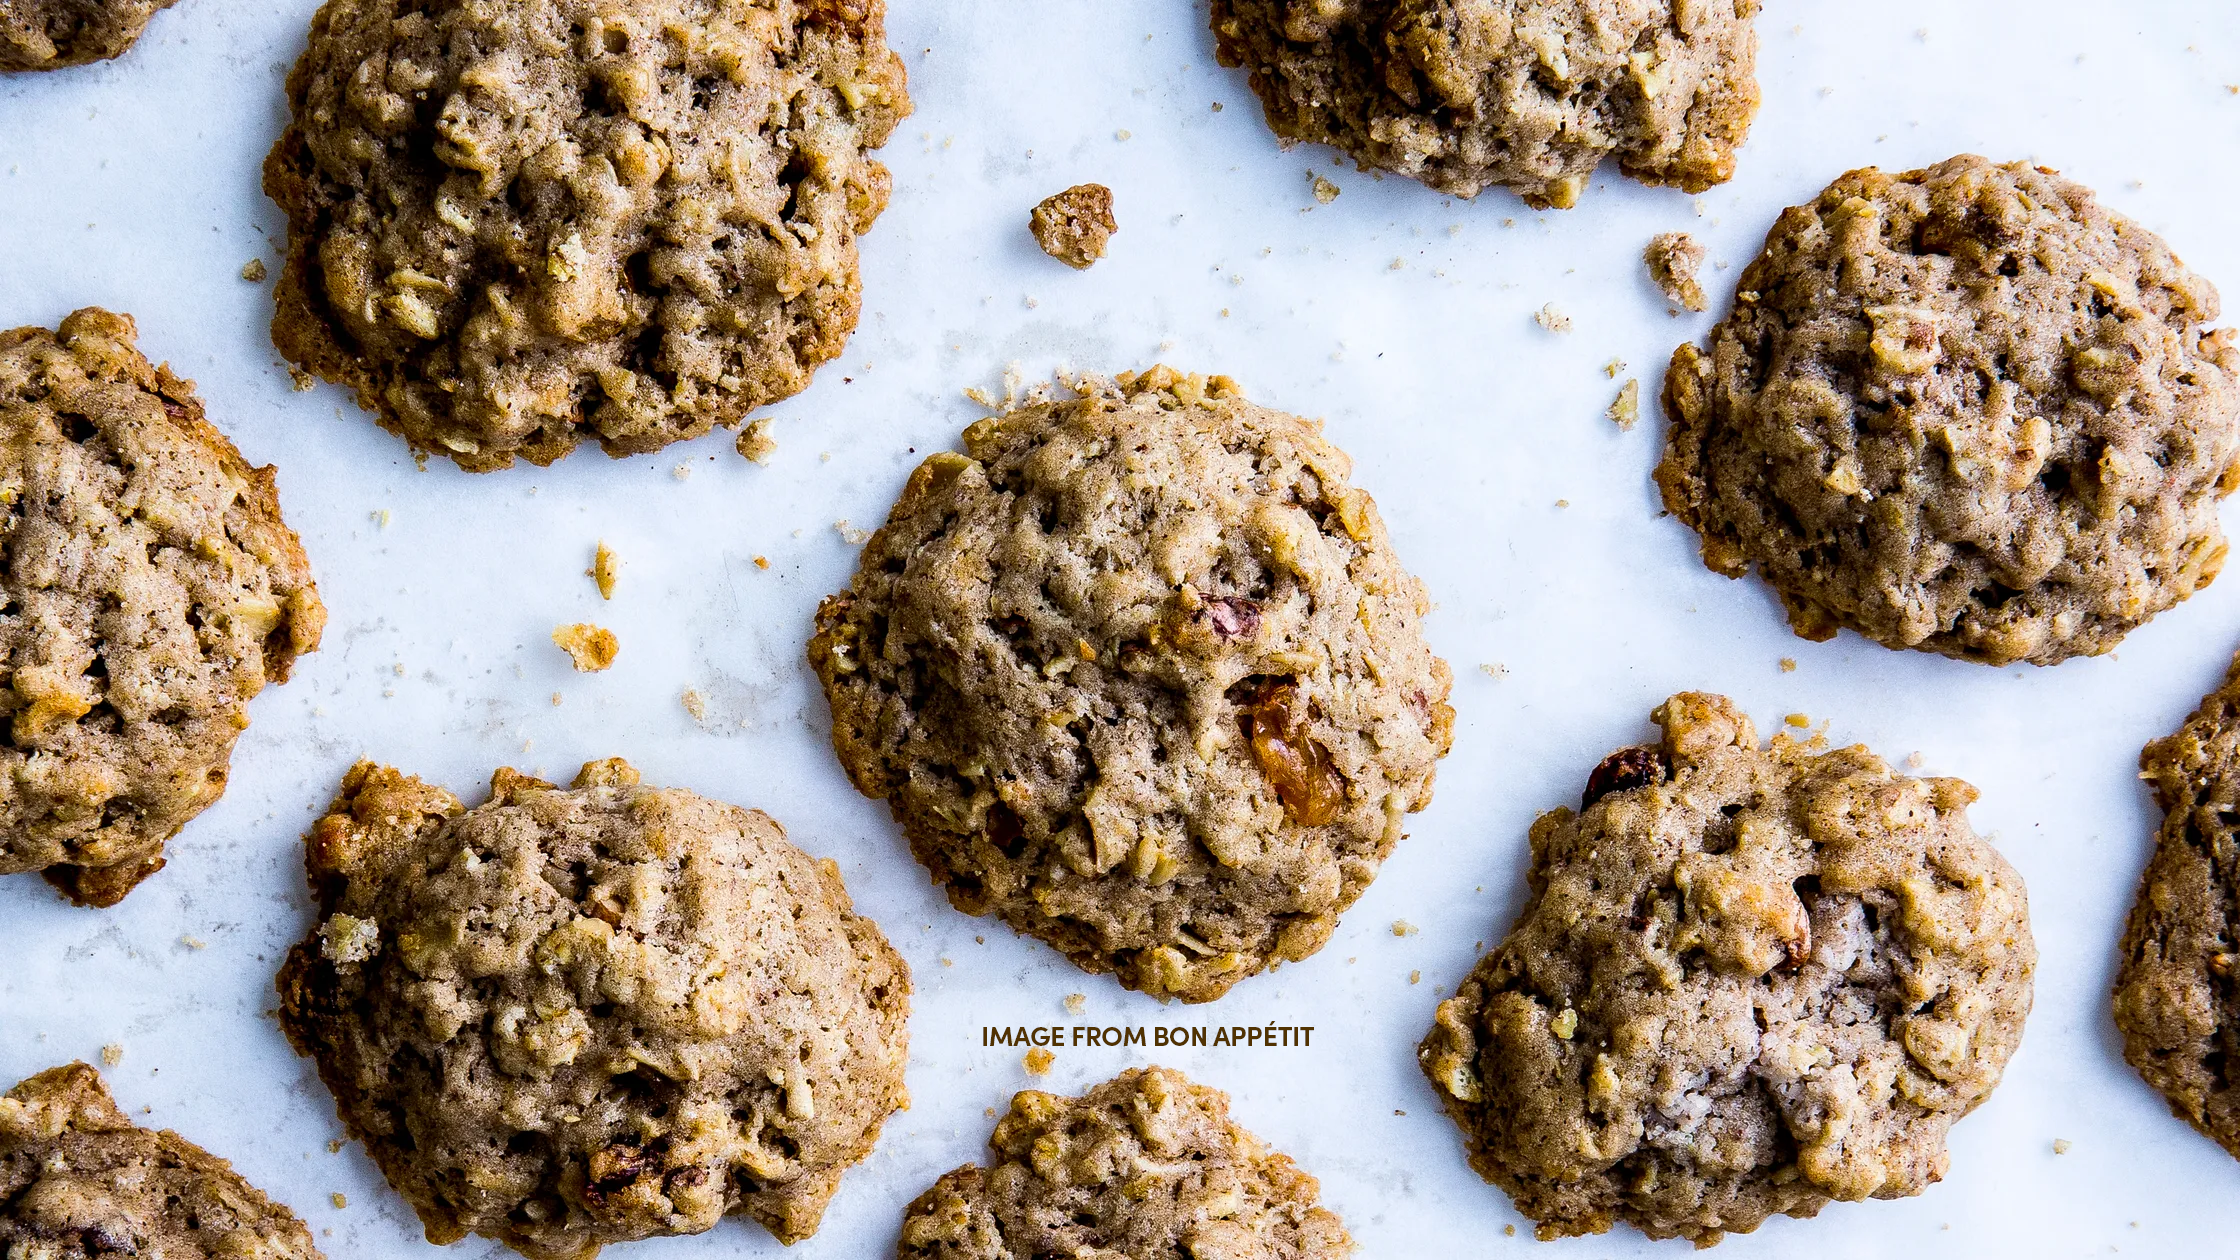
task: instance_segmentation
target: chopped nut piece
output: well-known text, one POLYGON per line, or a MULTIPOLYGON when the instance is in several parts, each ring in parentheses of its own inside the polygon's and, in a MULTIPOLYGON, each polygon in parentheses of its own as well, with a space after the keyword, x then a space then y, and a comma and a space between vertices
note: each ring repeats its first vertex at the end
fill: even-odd
POLYGON ((1638 422, 1640 414, 1640 387, 1638 379, 1628 378, 1616 399, 1606 411, 1606 417, 1616 423, 1620 429, 1630 431, 1638 422))
POLYGON ((1321 175, 1309 172, 1312 193, 1318 203, 1327 205, 1335 201, 1342 191, 1338 185, 1321 175))
POLYGON ((1572 329, 1572 319, 1552 302, 1543 305, 1534 315, 1535 322, 1545 329, 1556 334, 1568 334, 1572 329))
POLYGON ((1112 194, 1108 188, 1095 184, 1081 184, 1045 199, 1030 213, 1030 229, 1039 246, 1047 254, 1073 268, 1085 269, 1104 256, 1109 239, 1118 229, 1112 210, 1112 194))
POLYGON ((267 276, 268 272, 265 262, 260 258, 252 258, 241 268, 240 275, 243 280, 253 283, 261 283, 267 276))
POLYGON ((571 657, 574 667, 579 672, 599 672, 611 667, 618 652, 618 642, 612 631, 587 623, 576 623, 554 629, 551 640, 571 657))
POLYGON ((1669 300, 1691 311, 1701 312, 1707 308, 1706 296, 1696 277, 1705 259, 1706 249, 1685 232, 1670 232, 1658 235, 1649 242, 1644 255, 1651 279, 1669 300))
POLYGON ((1023 1059, 1023 1066, 1029 1074, 1038 1076, 1045 1075, 1049 1072, 1054 1062, 1055 1056, 1049 1049, 1037 1047, 1028 1052, 1023 1059))
POLYGON ((735 443, 735 448, 741 456, 756 464, 768 464, 778 446, 772 434, 772 422, 766 418, 750 421, 741 432, 735 443))
POLYGON ((596 544, 594 563, 588 574, 592 576, 602 598, 611 600, 615 588, 619 567, 619 558, 603 539, 596 544))

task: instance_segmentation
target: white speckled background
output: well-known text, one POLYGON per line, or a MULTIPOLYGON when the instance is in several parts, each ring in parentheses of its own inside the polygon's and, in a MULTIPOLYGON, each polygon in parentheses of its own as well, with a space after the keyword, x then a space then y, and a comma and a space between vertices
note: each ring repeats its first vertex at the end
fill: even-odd
MULTIPOLYGON (((845 357, 774 415, 780 451, 767 468, 745 464, 722 435, 620 463, 587 448, 558 467, 474 477, 414 462, 333 387, 295 394, 266 337, 270 289, 237 278, 246 259, 277 261, 281 220, 257 189, 313 0, 182 0, 123 61, 0 82, 0 327, 53 322, 86 303, 135 313, 146 352, 198 380, 212 416, 256 462, 272 462, 332 613, 325 648, 257 702, 227 796, 171 845, 172 866, 111 912, 73 910, 30 875, 0 882, 0 1083, 120 1044, 110 1083, 128 1109, 208 1146, 311 1222, 330 1258, 429 1256, 411 1214, 340 1134, 327 1097, 266 1015, 275 960, 308 925, 297 840, 352 758, 373 755, 475 796, 496 764, 566 776, 583 758, 627 754, 649 778, 771 810, 811 852, 833 856, 916 972, 911 1109, 848 1180, 804 1258, 889 1256, 902 1206, 942 1171, 982 1155, 991 1109, 1028 1082, 1015 1051, 979 1048, 982 1024, 1069 1023, 1061 998, 1084 991, 1089 1022, 1314 1024, 1311 1050, 1170 1052, 1164 1060, 1232 1093, 1240 1120, 1315 1173, 1370 1257, 1510 1255, 1537 1247, 1503 1195, 1472 1176, 1411 1055, 1432 1009, 1518 908, 1529 818, 1569 798, 1602 753, 1643 736, 1648 710, 1678 688, 1725 690, 1771 727, 1789 711, 1981 787, 1973 819, 2026 874, 2042 958, 2035 1015, 2000 1092, 1955 1131, 1949 1178, 1914 1201, 1840 1206, 1724 1243, 1722 1256, 2215 1255, 2240 1232, 2240 1166, 2174 1119, 2123 1064, 2105 1002, 2116 936, 2156 821, 2134 760, 2214 683, 2240 636, 2240 577, 2165 615, 2110 658, 2004 671, 1787 634, 1766 591, 1709 574, 1649 487, 1659 425, 1622 433, 1603 418, 1613 355, 1653 393, 1668 351, 1711 317, 1669 318, 1637 262, 1649 234, 1684 227, 1711 245, 1719 300, 1776 214, 1851 165, 1916 166, 1964 150, 2032 158, 2088 182, 2238 298, 2240 12, 2226 0, 1773 2, 1761 19, 1764 106, 1735 181, 1700 199, 1602 178, 1575 211, 1537 214, 1497 190, 1470 204, 1338 168, 1329 152, 1277 150, 1240 75, 1215 67, 1202 4, 1175 0, 894 0, 891 40, 905 56, 918 109, 886 150, 896 195, 864 249, 865 318, 845 357), (1435 801, 1322 955, 1245 984, 1214 1008, 1165 1007, 1074 971, 1046 948, 946 908, 879 807, 853 795, 824 744, 826 713, 799 655, 813 606, 853 565, 835 520, 876 524, 912 463, 979 415, 961 390, 1064 365, 1111 372, 1157 360, 1236 376, 1257 401, 1325 418, 1440 606, 1427 631, 1455 669, 1459 732, 1435 801), (1123 228, 1104 264, 1078 275, 1037 254, 1023 227, 1033 201, 1081 179, 1112 186, 1123 228), (623 641, 613 672, 577 677, 545 639, 552 625, 593 617, 623 641), (625 560, 616 599, 602 605, 583 572, 600 537, 625 560), (1576 321, 1560 339, 1529 320, 1549 300, 1576 321), (687 686, 708 697, 704 724, 678 702, 687 686), (1345 189, 1317 207, 1310 169, 1345 189)), ((634 1244, 633 1257, 779 1253, 757 1226, 732 1220, 704 1238, 634 1244)), ((1075 1091, 1145 1057, 1135 1050, 1061 1050, 1048 1086, 1075 1091)), ((1552 1255, 1680 1255, 1623 1230, 1552 1255)))

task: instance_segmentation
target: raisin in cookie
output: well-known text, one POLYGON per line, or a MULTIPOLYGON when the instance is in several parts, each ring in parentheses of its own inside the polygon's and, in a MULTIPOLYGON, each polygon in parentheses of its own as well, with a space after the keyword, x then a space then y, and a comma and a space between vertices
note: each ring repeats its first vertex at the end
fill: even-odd
POLYGON ((708 1230, 726 1213, 743 1210, 787 1243, 813 1235, 845 1169, 868 1154, 886 1118, 904 1104, 909 972, 873 922, 854 913, 836 866, 797 850, 768 816, 681 791, 645 788, 625 762, 588 763, 568 790, 500 769, 490 802, 469 810, 447 792, 390 769, 360 762, 308 839, 307 868, 321 913, 314 935, 293 949, 279 978, 282 1025, 299 1052, 315 1060, 346 1125, 418 1213, 432 1243, 479 1233, 541 1260, 591 1256, 602 1244, 708 1230))
POLYGON ((0 5, 0 72, 60 69, 119 57, 136 43, 155 14, 171 6, 178 0, 8 0, 0 5))
POLYGON ((1320 1206, 1318 1181, 1228 1118, 1228 1097, 1166 1068, 1129 1070, 1075 1099, 1032 1090, 1018 1093, 991 1137, 992 1167, 967 1165, 945 1175, 907 1208, 897 1255, 902 1260, 1032 1260, 1060 1256, 1098 1257, 1102 1260, 1167 1260, 1180 1256, 1261 1260, 1345 1260, 1354 1246, 1337 1215, 1320 1206))
POLYGON ((1684 344, 1674 354, 1663 392, 1671 429, 1657 478, 1667 508, 1701 535, 1705 565, 1733 577, 1753 566, 1780 595, 1798 635, 1825 640, 1845 626, 1883 644, 1994 664, 2096 654, 2212 580, 2227 554, 2216 502, 2240 483, 2240 344, 2203 326, 2219 313, 2215 288, 2185 268, 2155 234, 2099 206, 2088 190, 2045 170, 1966 156, 1895 176, 1870 168, 1843 175, 1811 204, 1786 210, 1742 278, 1732 313, 1714 329, 1708 350, 1684 344))
POLYGON ((68 317, 57 332, 35 327, 0 333, 0 558, 0 870, 0 874, 38 871, 80 905, 112 906, 162 865, 164 843, 223 793, 233 744, 247 724, 247 702, 318 644, 326 616, 298 540, 281 519, 273 468, 253 468, 205 416, 192 384, 142 357, 130 318, 89 307, 68 317))
POLYGON ((1728 179, 1759 102, 1755 71, 1757 0, 1212 0, 1212 22, 1221 64, 1246 68, 1270 126, 1284 143, 1311 142, 1335 146, 1363 165, 1402 173, 1442 192, 1470 198, 1489 185, 1503 185, 1537 208, 1570 208, 1597 166, 1609 155, 1634 179, 1699 191, 1728 179))
POLYGON ((1684 693, 1656 710, 1662 742, 1613 753, 1590 777, 1581 810, 1554 809, 1531 827, 1530 899, 1514 928, 1440 1009, 1418 1054, 1481 1175, 1507 1191, 1544 1238, 1603 1232, 1622 1219, 1654 1238, 1688 1237, 1705 1246, 1775 1214, 1809 1217, 1830 1201, 1913 1196, 1944 1174, 1948 1128, 1989 1096, 2019 1040, 2031 1000, 2035 954, 2022 879, 1966 822, 1975 791, 1961 780, 1901 777, 1868 750, 1779 735, 1762 748, 1748 719, 1722 697, 1684 693))
POLYGON ((37 1074, 0 1097, 0 1254, 21 1260, 91 1260, 95 1257, 161 1257, 168 1260, 320 1260, 306 1225, 285 1208, 271 1201, 218 1159, 173 1132, 136 1128, 119 1109, 94 1068, 75 1062, 37 1074))
POLYGON ((289 254, 279 285, 273 340, 295 363, 354 391, 385 427, 473 472, 556 460, 588 436, 616 456, 647 452, 740 421, 753 409, 804 390, 817 366, 838 354, 860 311, 856 241, 885 207, 891 179, 871 156, 909 109, 902 64, 884 45, 884 0, 327 0, 287 85, 294 118, 265 164, 265 190, 290 217, 289 254))
POLYGON ((2240 941, 2240 923, 2235 916, 2235 889, 2240 887, 2240 702, 2240 657, 2236 659, 2221 688, 2207 697, 2177 733, 2146 745, 2139 762, 2165 816, 2123 938, 2114 999, 2115 1021, 2124 1034, 2126 1059, 2167 1099, 2174 1113, 2240 1158, 2240 1099, 2227 1064, 2240 1060, 2240 986, 2235 979, 2235 943, 2240 941))
POLYGON ((915 853, 962 911, 993 914, 1135 990, 1194 1002, 1215 999, 1241 978, 1317 951, 1401 836, 1404 815, 1429 803, 1434 767, 1451 742, 1450 674, 1418 630, 1428 599, 1395 557, 1370 497, 1346 483, 1350 461, 1307 422, 1249 404, 1228 383, 1156 369, 1112 383, 1082 382, 1079 398, 1027 405, 967 428, 964 453, 936 453, 915 470, 885 525, 869 542, 850 590, 823 601, 809 655, 831 704, 835 750, 860 791, 888 801, 915 853))

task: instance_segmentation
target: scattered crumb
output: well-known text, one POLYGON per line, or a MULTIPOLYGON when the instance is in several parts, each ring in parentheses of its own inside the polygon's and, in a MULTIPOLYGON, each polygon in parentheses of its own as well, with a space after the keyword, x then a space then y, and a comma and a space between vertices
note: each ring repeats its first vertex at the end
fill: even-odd
POLYGON ((848 520, 842 519, 834 522, 834 527, 845 542, 852 546, 859 546, 869 538, 869 532, 852 526, 848 520))
POLYGON ((339 1210, 347 1208, 348 1202, 346 1195, 341 1192, 335 1192, 330 1196, 333 1207, 339 1210))
POLYGON ((268 271, 265 262, 260 258, 252 258, 241 268, 240 275, 243 280, 252 283, 260 283, 267 278, 268 271))
POLYGON ((1224 108, 1223 102, 1215 101, 1211 103, 1211 112, 1218 113, 1222 112, 1224 108))
POLYGON ((563 693, 556 691, 551 694, 550 702, 553 706, 558 707, 563 703, 563 693))
POLYGON ((1784 720, 1787 725, 1794 728, 1807 728, 1810 724, 1810 720, 1807 714, 1799 712, 1786 715, 1784 720))
POLYGON ((336 1154, 341 1152, 345 1145, 343 1139, 330 1139, 326 1145, 327 1149, 330 1154, 336 1154))
POLYGON ((100 1051, 100 1056, 104 1065, 110 1067, 114 1067, 120 1064, 124 1057, 124 1047, 117 1043, 111 1043, 103 1046, 100 1051))
POLYGON ((407 671, 403 662, 399 661, 392 664, 392 671, 395 676, 403 677, 407 671))
POLYGON ((1029 1051, 1024 1057, 1022 1062, 1025 1069, 1029 1074, 1037 1076, 1047 1075, 1056 1058, 1048 1048, 1037 1047, 1029 1051))
POLYGON ((1572 320, 1551 301, 1535 312, 1533 318, 1541 327, 1555 334, 1568 334, 1572 328, 1572 320))
POLYGON ((1078 1015, 1082 1014, 1085 1008, 1086 1000, 1086 995, 1081 993, 1068 994, 1063 1001, 1063 1005, 1069 1014, 1078 1015))
POLYGON ((1498 680, 1506 676, 1509 671, 1505 664, 1498 662, 1486 662, 1479 666, 1480 671, 1489 677, 1498 680))
POLYGON ((1504 1235, 1510 1237, 1514 1237, 1517 1231, 1514 1224, 1508 1224, 1504 1226, 1504 1235))
POLYGON ((1391 933, 1397 937, 1407 937, 1417 934, 1419 930, 1416 926, 1406 920, 1395 920, 1391 926, 1391 933))
POLYGON ((611 667, 618 652, 618 641, 611 631, 588 623, 576 623, 556 628, 551 634, 552 641, 571 657, 575 669, 580 672, 599 672, 611 667))
POLYGON ((1560 498, 1555 501, 1555 506, 1560 509, 1567 509, 1570 505, 1568 498, 1560 498))
POLYGON ((1696 312, 1704 311, 1707 306, 1704 292, 1696 277, 1705 259, 1706 249, 1685 232, 1668 232, 1653 237, 1645 250, 1644 257, 1651 279, 1669 300, 1696 312))
POLYGON ((772 422, 765 418, 749 422, 741 432, 735 443, 735 448, 741 456, 758 465, 768 464, 778 446, 772 434, 772 422))
POLYGON ((180 943, 191 950, 203 950, 208 948, 208 942, 198 937, 191 935, 182 935, 179 939, 180 943))
POLYGON ((1781 657, 1778 663, 1782 673, 1794 673, 1797 668, 1797 661, 1791 657, 1781 657))
POLYGON ((1105 256, 1109 239, 1118 229, 1111 190, 1100 184, 1082 183, 1051 196, 1034 207, 1030 213, 1030 232, 1045 254, 1077 270, 1086 269, 1105 256))
POLYGON ((1395 257, 1387 269, 1394 271, 1404 270, 1405 262, 1403 258, 1395 257))
POLYGON ((298 392, 307 392, 315 388, 317 381, 313 375, 292 365, 287 368, 291 381, 292 388, 298 392))
POLYGON ((680 463, 673 468, 672 475, 675 479, 681 482, 689 479, 692 471, 690 465, 680 463))
POLYGON ((1342 191, 1340 187, 1322 175, 1309 171, 1310 187, 1315 200, 1320 204, 1327 205, 1335 201, 1340 195, 1342 191))
POLYGON ((1621 430, 1629 431, 1637 424, 1640 414, 1640 387, 1638 379, 1628 379, 1615 400, 1606 411, 1607 418, 1616 423, 1621 430))
POLYGON ((392 521, 392 515, 390 510, 385 508, 374 511, 369 514, 369 519, 375 523, 378 528, 386 529, 392 521))
POLYGON ((1908 768, 1917 770, 1923 767, 1925 760, 1924 754, 1917 750, 1910 753, 1906 758, 1904 763, 1908 768))
POLYGON ((1604 365, 1603 369, 1607 378, 1615 379, 1624 371, 1627 366, 1626 362, 1620 358, 1614 357, 1604 365))
POLYGON ((1397 1117, 1405 1117, 1407 1113, 1404 1109, 1395 1109, 1393 1114, 1397 1117))
POLYGON ((687 687, 681 694, 681 703, 690 716, 696 721, 705 721, 707 712, 705 700, 696 689, 687 687))
POLYGON ((766 570, 770 568, 770 562, 766 556, 760 555, 756 555, 753 559, 754 564, 759 568, 766 570))
POLYGON ((2066 1154, 2071 1148, 2072 1144, 2069 1139, 2061 1138, 2053 1139, 2052 1148, 2055 1154, 2066 1154))
POLYGON ((1121 129, 1115 132, 1115 138, 1120 141, 1126 141, 1132 139, 1132 131, 1125 129, 1121 129))
POLYGON ((1420 983, 1421 977, 1421 970, 1411 970, 1409 977, 1409 983, 1412 985, 1420 983))
POLYGON ((611 600, 615 587, 619 566, 619 558, 604 540, 599 540, 596 546, 593 566, 587 571, 587 575, 592 577, 603 600, 611 600))

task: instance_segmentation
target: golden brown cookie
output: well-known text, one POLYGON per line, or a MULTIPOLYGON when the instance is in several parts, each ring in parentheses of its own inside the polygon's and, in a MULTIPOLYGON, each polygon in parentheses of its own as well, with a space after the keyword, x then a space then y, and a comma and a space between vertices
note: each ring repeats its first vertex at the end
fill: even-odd
POLYGON ((902 64, 884 45, 884 0, 327 0, 287 85, 293 120, 265 164, 265 190, 290 217, 289 255, 278 288, 273 340, 296 364, 353 390, 385 427, 473 472, 555 460, 589 437, 615 456, 646 452, 742 421, 752 409, 798 393, 852 332, 860 307, 856 241, 885 207, 891 179, 870 155, 910 110, 902 64))
POLYGON ((178 0, 7 0, 0 4, 0 72, 52 70, 120 57, 136 43, 154 16, 178 0))
POLYGON ((163 864, 163 844, 224 792, 233 744, 248 723, 247 704, 267 683, 286 681, 296 657, 317 647, 326 616, 299 542, 281 519, 274 469, 252 467, 205 416, 192 384, 140 355, 131 319, 89 307, 65 319, 58 332, 34 327, 0 333, 0 499, 9 509, 0 525, 0 815, 0 874, 39 871, 80 905, 112 906, 163 864))
POLYGON ((1452 742, 1451 676, 1419 632, 1429 598, 1398 561, 1369 495, 1347 483, 1350 461, 1306 421, 1252 405, 1224 378, 1183 377, 1163 367, 979 422, 965 432, 965 452, 933 454, 913 474, 883 528, 869 541, 850 589, 823 602, 809 654, 832 708, 834 749, 860 791, 888 802, 920 860, 966 913, 992 914, 1064 951, 1077 965, 1153 995, 1205 1002, 1271 965, 1313 955, 1401 837, 1405 815, 1428 804, 1436 763, 1452 742))
POLYGON ((1516 924, 1439 1011, 1418 1055, 1481 1176, 1505 1189, 1543 1238, 1604 1232, 1621 1219, 1655 1238, 1686 1237, 1706 1246, 1778 1213, 1809 1218, 1829 1202, 1913 1196, 1944 1175, 1948 1129, 1990 1095, 2023 1032, 2036 958, 2022 879, 1965 819, 1976 791, 1961 780, 1906 778, 1861 745, 1838 749, 1784 732, 1762 747, 1749 720, 1722 697, 1684 692, 1657 709, 1661 741, 1612 753, 1589 777, 1580 809, 1545 813, 1532 826, 1528 901, 1516 924))
POLYGON ((797 850, 768 816, 677 790, 643 788, 626 762, 590 762, 568 790, 500 769, 489 801, 470 810, 445 790, 362 761, 307 841, 307 870, 320 907, 315 932, 292 950, 278 981, 282 1025, 297 1050, 315 1061, 343 1120, 440 1244, 478 1232, 539 1260, 585 1259, 606 1243, 706 1231, 728 1212, 745 1212, 786 1243, 813 1235, 844 1171, 869 1153, 886 1118, 905 1103, 909 971, 873 922, 854 913, 836 866, 797 850))
POLYGON ((1346 1260, 1355 1247, 1338 1217, 1320 1205, 1320 1184, 1283 1154, 1271 1151, 1228 1117, 1228 1096, 1162 1067, 1128 1071, 1074 1099, 1031 1090, 1018 1093, 991 1138, 991 1166, 966 1165, 945 1175, 906 1209, 898 1260, 1038 1260, 1060 1256, 1117 1260, 1346 1260))
POLYGON ((1841 176, 1812 203, 1785 211, 1741 279, 1733 311, 1713 330, 1708 348, 1681 345, 1665 378, 1666 456, 1655 474, 1668 510, 1700 534, 1705 565, 1732 578, 1752 569, 1779 593, 1799 636, 1826 640, 1845 627, 1884 644, 1993 664, 2048 663, 2110 651, 2126 633, 2210 583, 2227 555, 2216 502, 2240 483, 2240 349, 2229 330, 2210 331, 2219 297, 2152 232, 2101 207, 2088 190, 2049 171, 1967 155, 1895 176, 1869 167, 1841 176))

